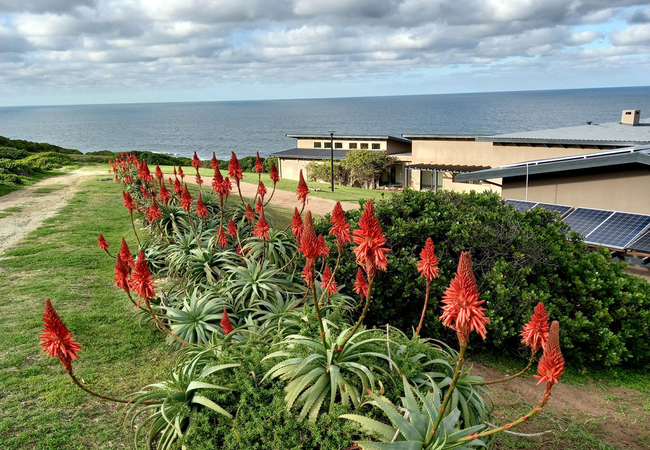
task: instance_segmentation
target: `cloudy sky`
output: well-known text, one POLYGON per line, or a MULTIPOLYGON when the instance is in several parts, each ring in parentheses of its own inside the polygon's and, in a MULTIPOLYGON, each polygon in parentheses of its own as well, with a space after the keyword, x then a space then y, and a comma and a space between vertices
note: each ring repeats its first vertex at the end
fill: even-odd
POLYGON ((25 105, 327 97, 648 85, 650 81, 650 1, 616 0, 129 0, 0 0, 0 105, 25 105))

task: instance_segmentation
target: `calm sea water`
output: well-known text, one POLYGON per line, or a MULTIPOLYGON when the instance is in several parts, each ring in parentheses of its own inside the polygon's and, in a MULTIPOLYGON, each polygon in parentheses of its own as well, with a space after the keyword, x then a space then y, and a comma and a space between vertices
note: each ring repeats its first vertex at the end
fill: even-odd
POLYGON ((145 150, 190 157, 195 150, 202 159, 210 158, 213 150, 221 160, 234 151, 240 156, 252 155, 258 150, 263 157, 276 151, 295 147, 295 141, 284 136, 288 134, 325 133, 332 130, 339 134, 388 134, 398 136, 403 133, 494 134, 577 125, 590 121, 597 123, 619 121, 622 109, 642 109, 642 118, 650 116, 650 87, 433 95, 357 98, 255 101, 24 107, 0 107, 0 134, 11 138, 45 142, 83 151, 107 150, 116 151, 145 150))

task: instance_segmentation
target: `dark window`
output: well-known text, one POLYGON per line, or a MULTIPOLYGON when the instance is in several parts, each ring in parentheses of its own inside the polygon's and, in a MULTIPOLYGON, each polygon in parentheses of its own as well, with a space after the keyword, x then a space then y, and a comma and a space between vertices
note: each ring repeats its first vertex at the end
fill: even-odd
POLYGON ((321 142, 314 142, 313 147, 316 148, 321 148, 322 145, 321 142))
POLYGON ((335 144, 335 148, 340 149, 342 149, 343 148, 342 143, 338 142, 336 143, 335 144))
POLYGON ((324 148, 331 148, 331 142, 325 142, 324 144, 324 148))
POLYGON ((361 149, 368 149, 368 143, 361 143, 360 146, 361 149))
POLYGON ((380 148, 380 144, 378 143, 373 143, 372 145, 372 149, 375 150, 379 150, 380 148))
POLYGON ((349 143, 349 149, 357 149, 357 143, 349 143))

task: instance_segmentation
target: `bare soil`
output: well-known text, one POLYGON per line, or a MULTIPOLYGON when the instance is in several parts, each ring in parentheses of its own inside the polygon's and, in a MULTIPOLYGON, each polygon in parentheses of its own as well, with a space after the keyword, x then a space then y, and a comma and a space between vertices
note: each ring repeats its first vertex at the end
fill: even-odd
POLYGON ((0 197, 0 255, 1 255, 31 232, 35 230, 47 219, 53 216, 65 206, 72 197, 79 182, 90 176, 106 173, 104 172, 83 171, 78 169, 67 173, 47 178, 27 187, 0 197), (8 214, 1 214, 4 210, 8 214))

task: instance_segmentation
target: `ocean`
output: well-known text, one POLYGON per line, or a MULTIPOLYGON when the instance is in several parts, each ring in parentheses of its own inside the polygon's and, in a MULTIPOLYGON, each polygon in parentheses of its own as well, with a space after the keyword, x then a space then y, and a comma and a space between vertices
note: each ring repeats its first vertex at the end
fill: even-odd
POLYGON ((45 142, 86 152, 100 150, 122 151, 145 150, 190 157, 195 150, 201 159, 209 159, 214 151, 219 159, 226 159, 233 150, 241 157, 254 154, 258 150, 262 156, 295 147, 295 140, 287 138, 285 134, 324 134, 330 131, 343 135, 460 134, 475 134, 484 135, 579 125, 589 121, 596 123, 619 121, 622 109, 641 109, 641 118, 650 117, 650 87, 454 94, 322 99, 213 102, 11 107, 0 107, 0 135, 15 139, 45 142))

